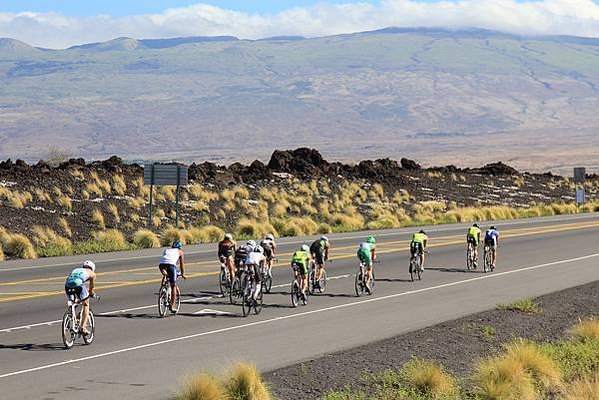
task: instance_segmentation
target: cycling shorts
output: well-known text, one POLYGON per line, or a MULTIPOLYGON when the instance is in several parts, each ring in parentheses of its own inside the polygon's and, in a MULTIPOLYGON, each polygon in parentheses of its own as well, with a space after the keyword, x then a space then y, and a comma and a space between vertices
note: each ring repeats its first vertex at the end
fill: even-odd
POLYGON ((165 274, 169 277, 168 278, 172 284, 176 284, 177 280, 177 268, 175 265, 169 264, 160 264, 159 267, 160 270, 163 275, 165 274))
POLYGON ((488 246, 494 249, 498 248, 497 247, 497 239, 495 238, 486 238, 485 241, 485 246, 488 246))
POLYGON ((470 236, 467 239, 467 243, 471 243, 476 246, 478 246, 478 238, 470 236))
POLYGON ((324 264, 324 249, 320 248, 313 253, 313 255, 314 259, 317 264, 322 265, 324 264))
POLYGON ((85 284, 72 288, 65 286, 65 292, 68 300, 75 301, 75 299, 77 299, 82 302, 89 298, 89 293, 87 288, 85 284))
POLYGON ((372 265, 372 256, 370 251, 363 249, 359 249, 357 253, 359 260, 367 267, 371 267, 372 265))
POLYGON ((293 264, 292 262, 292 267, 295 266, 297 267, 300 274, 303 277, 308 275, 308 268, 307 263, 294 262, 293 264))
POLYGON ((273 256, 273 250, 272 248, 268 246, 264 246, 263 248, 264 250, 264 254, 266 258, 268 261, 272 260, 273 256))
POLYGON ((422 243, 418 242, 411 242, 410 247, 410 252, 412 256, 417 254, 421 254, 424 252, 423 245, 422 243))

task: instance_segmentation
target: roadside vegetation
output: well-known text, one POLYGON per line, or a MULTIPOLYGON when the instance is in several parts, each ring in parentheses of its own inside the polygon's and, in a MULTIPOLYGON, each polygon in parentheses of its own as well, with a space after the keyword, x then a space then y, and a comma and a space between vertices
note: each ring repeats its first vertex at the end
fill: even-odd
POLYGON ((349 386, 339 391, 332 391, 324 396, 323 400, 515 400, 544 400, 548 399, 565 400, 594 400, 599 399, 599 321, 595 318, 580 322, 571 328, 569 336, 557 342, 537 343, 521 339, 515 339, 505 344, 494 354, 477 362, 472 368, 473 372, 470 376, 460 379, 454 376, 438 363, 420 359, 414 359, 397 370, 390 369, 376 375, 366 374, 362 383, 366 385, 367 389, 354 390, 349 386))
POLYGON ((498 304, 496 308, 500 310, 504 310, 517 311, 530 314, 534 314, 541 313, 542 309, 540 305, 536 303, 533 299, 529 298, 525 298, 513 302, 508 304, 498 304))

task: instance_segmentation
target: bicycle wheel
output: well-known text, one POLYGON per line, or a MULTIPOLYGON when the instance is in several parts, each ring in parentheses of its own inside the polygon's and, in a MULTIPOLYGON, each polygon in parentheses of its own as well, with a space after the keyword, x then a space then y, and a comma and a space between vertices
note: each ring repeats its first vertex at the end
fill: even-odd
POLYGON ((242 296, 242 289, 241 282, 240 278, 236 277, 233 282, 233 284, 229 293, 230 304, 234 305, 239 304, 240 300, 242 296))
POLYGON ((73 347, 75 339, 77 334, 74 329, 74 322, 73 317, 69 309, 63 314, 62 325, 62 337, 63 343, 68 350, 73 347))
POLYGON ((255 315, 259 315, 262 310, 263 306, 263 295, 264 293, 262 289, 261 289, 257 296, 255 300, 252 300, 255 315))
POLYGON ((219 275, 219 287, 220 291, 223 296, 223 297, 228 295, 230 286, 227 272, 225 268, 221 268, 221 271, 219 275))
POLYGON ((473 259, 471 256, 471 252, 469 248, 466 254, 466 260, 467 270, 469 270, 473 269, 473 259))
POLYGON ((316 277, 316 272, 315 268, 311 268, 310 273, 308 279, 308 291, 310 294, 314 294, 315 289, 316 277))
POLYGON ((246 288, 245 287, 243 291, 242 304, 242 312, 244 317, 248 316, 251 310, 252 304, 251 292, 246 288))
POLYGON ((293 307, 295 308, 298 306, 299 302, 299 287, 296 280, 294 280, 291 285, 291 302, 293 307))
POLYGON ((417 277, 416 266, 416 262, 414 257, 412 257, 410 261, 409 269, 411 281, 414 282, 417 277))
POLYGON ((266 274, 266 275, 263 279, 263 292, 269 294, 271 291, 273 280, 272 276, 270 274, 266 274))
POLYGON ((308 304, 309 293, 307 291, 306 293, 300 292, 300 296, 302 301, 302 305, 305 306, 308 304))
POLYGON ((318 281, 318 285, 317 289, 319 293, 324 293, 326 289, 327 281, 327 275, 326 270, 323 269, 323 272, 321 277, 318 281))
POLYGON ((363 292, 364 292, 363 279, 363 271, 361 267, 356 274, 355 277, 355 292, 358 297, 362 296, 363 292))
POLYGON ((92 343, 94 339, 95 329, 95 321, 93 313, 91 309, 89 311, 88 320, 86 325, 85 328, 89 333, 86 337, 82 335, 83 341, 86 345, 88 345, 92 343))
POLYGON ((158 309, 160 317, 165 317, 170 303, 169 295, 167 286, 165 285, 164 285, 160 287, 158 297, 158 309))
POLYGON ((179 287, 177 286, 176 285, 177 297, 176 295, 175 307, 173 310, 173 314, 175 314, 176 315, 179 311, 181 303, 181 299, 179 287))
POLYGON ((369 282, 365 281, 364 284, 367 290, 366 290, 368 295, 372 295, 374 293, 375 283, 375 275, 374 271, 371 271, 371 279, 369 282))

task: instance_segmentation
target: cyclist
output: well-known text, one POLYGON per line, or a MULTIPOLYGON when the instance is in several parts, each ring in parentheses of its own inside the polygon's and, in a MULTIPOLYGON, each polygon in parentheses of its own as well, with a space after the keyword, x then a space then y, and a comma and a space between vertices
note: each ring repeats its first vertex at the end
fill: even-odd
POLYGON ((159 264, 159 269, 162 275, 168 276, 171 289, 171 302, 170 306, 171 313, 174 313, 176 301, 178 294, 176 286, 177 278, 177 264, 179 264, 182 278, 186 279, 185 273, 184 256, 182 249, 182 244, 180 240, 175 240, 170 248, 164 250, 162 257, 159 264))
POLYGON ((485 246, 489 246, 492 254, 492 263, 494 269, 496 267, 497 249, 499 242, 499 233, 495 226, 491 226, 486 232, 485 237, 485 246))
POLYGON ((85 328, 88 320, 89 312, 89 302, 88 298, 95 295, 94 289, 96 276, 95 272, 96 266, 92 261, 87 260, 79 267, 72 270, 65 282, 65 290, 68 300, 74 301, 76 296, 82 305, 82 318, 80 332, 84 337, 90 334, 85 328), (86 285, 86 281, 89 285, 89 291, 86 285))
POLYGON ((264 255, 264 250, 261 246, 257 245, 248 255, 245 262, 248 271, 255 281, 255 289, 252 296, 255 301, 257 297, 261 290, 261 276, 260 272, 261 268, 265 265, 266 261, 266 257, 264 255))
POLYGON ((428 237, 425 231, 421 229, 418 233, 414 233, 410 245, 410 252, 412 256, 419 255, 420 259, 420 264, 424 271, 425 259, 425 252, 427 245, 428 237))
MULTIPOLYGON (((367 273, 366 275, 368 283, 372 280, 372 274, 373 262, 376 258, 376 240, 373 236, 369 236, 365 242, 361 243, 357 252, 357 255, 361 263, 363 263, 366 268, 367 266, 367 273)), ((367 290, 369 290, 367 284, 367 290)))
POLYGON ((474 251, 474 268, 477 268, 478 254, 478 246, 480 242, 481 231, 477 223, 474 223, 469 229, 467 235, 467 243, 468 247, 473 245, 474 251))
POLYGON ((235 252, 236 248, 236 244, 233 240, 233 236, 229 233, 227 233, 222 241, 218 245, 218 256, 221 263, 225 264, 225 265, 229 272, 229 279, 232 284, 235 270, 234 261, 235 252))
POLYGON ((291 261, 291 265, 296 264, 300 267, 299 271, 302 279, 302 293, 304 297, 308 289, 308 268, 311 257, 310 254, 310 248, 305 244, 303 244, 298 251, 293 253, 291 261))
POLYGON ((320 280, 324 272, 324 267, 325 261, 327 261, 329 257, 330 244, 329 240, 326 236, 322 236, 317 240, 312 243, 309 249, 312 258, 318 269, 316 279, 316 285, 319 285, 320 280))
POLYGON ((274 235, 269 233, 265 237, 261 242, 260 245, 264 249, 264 253, 267 261, 268 274, 270 275, 272 266, 272 262, 275 257, 276 259, 276 243, 274 239, 274 235))

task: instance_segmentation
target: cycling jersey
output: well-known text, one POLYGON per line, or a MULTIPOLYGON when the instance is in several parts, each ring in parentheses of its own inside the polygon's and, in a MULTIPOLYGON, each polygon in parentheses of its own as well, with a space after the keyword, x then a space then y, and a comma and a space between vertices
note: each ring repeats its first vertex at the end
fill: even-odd
POLYGON ((68 300, 74 301, 75 300, 74 296, 77 296, 80 301, 86 300, 89 296, 88 290, 85 282, 89 281, 90 277, 90 270, 86 268, 75 268, 70 274, 67 278, 65 282, 65 292, 67 296, 68 300))
POLYGON ((248 255, 245 262, 245 265, 260 265, 263 261, 267 261, 265 257, 262 253, 258 252, 252 252, 248 254, 248 255))
POLYGON ((364 243, 361 243, 358 249, 357 255, 360 260, 364 265, 368 267, 372 266, 372 252, 377 248, 374 244, 366 242, 362 242, 364 243))
POLYGON ((171 248, 164 250, 160 264, 165 264, 174 265, 176 266, 179 260, 180 256, 179 249, 175 248, 171 248))
POLYGON ((300 271, 301 275, 306 275, 308 272, 308 263, 310 259, 310 255, 308 252, 302 251, 297 251, 293 253, 291 262, 300 266, 300 271))
POLYGON ((427 242, 428 238, 426 234, 422 233, 414 233, 412 237, 412 242, 415 243, 419 243, 423 245, 427 242))
POLYGON ((496 246, 499 235, 498 231, 496 230, 490 229, 486 231, 485 238, 485 243, 492 246, 496 246))
POLYGON ((247 247, 245 246, 240 246, 235 252, 235 262, 237 266, 240 262, 244 264, 248 254, 247 247))
POLYGON ((468 237, 478 238, 481 233, 481 230, 477 227, 470 227, 468 233, 468 237))
POLYGON ((231 240, 226 239, 218 243, 218 253, 219 257, 221 257, 228 258, 234 255, 235 249, 235 244, 236 243, 231 240))
POLYGON ((270 260, 273 256, 274 245, 274 241, 270 239, 263 239, 259 245, 263 247, 266 258, 270 260))

